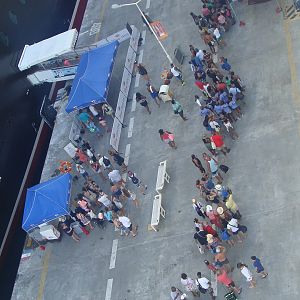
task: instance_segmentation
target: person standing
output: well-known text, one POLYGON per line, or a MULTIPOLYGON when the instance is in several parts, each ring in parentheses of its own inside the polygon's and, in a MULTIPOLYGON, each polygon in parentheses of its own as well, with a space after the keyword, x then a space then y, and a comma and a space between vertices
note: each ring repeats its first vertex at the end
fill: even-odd
POLYGON ((124 183, 124 182, 119 171, 119 170, 116 169, 108 173, 108 177, 110 181, 114 184, 118 184, 119 185, 124 183))
POLYGON ((235 217, 237 219, 241 219, 242 216, 239 210, 238 206, 234 200, 233 197, 232 191, 229 188, 228 190, 227 188, 228 196, 224 201, 227 208, 231 213, 233 217, 235 217))
POLYGON ((98 164, 99 162, 100 166, 104 168, 104 170, 109 169, 107 170, 111 171, 113 170, 112 165, 109 159, 110 158, 108 158, 105 156, 103 155, 102 157, 99 153, 98 155, 98 164))
POLYGON ((225 127, 230 136, 233 140, 235 140, 239 138, 239 136, 236 131, 232 124, 227 118, 223 118, 222 120, 225 127))
POLYGON ((182 293, 179 289, 175 287, 171 287, 171 292, 170 294, 171 300, 182 300, 186 299, 186 294, 182 293))
POLYGON ((161 140, 169 145, 171 148, 176 149, 177 149, 177 147, 175 143, 175 141, 174 134, 168 131, 162 129, 158 129, 160 130, 158 131, 160 135, 161 140))
POLYGON ((143 95, 138 92, 136 94, 136 100, 141 106, 145 107, 148 113, 151 114, 151 113, 148 103, 146 99, 146 96, 143 95))
POLYGON ((202 174, 205 174, 206 172, 201 162, 198 157, 196 157, 193 153, 191 156, 192 161, 196 168, 198 168, 202 174))
POLYGON ((217 151, 220 151, 225 155, 230 152, 230 149, 226 147, 225 142, 224 144, 223 136, 221 136, 218 132, 214 132, 210 139, 214 144, 216 148, 217 151))
POLYGON ((215 295, 214 297, 212 286, 211 283, 206 277, 202 276, 201 272, 197 272, 197 278, 195 279, 196 285, 197 285, 200 292, 204 294, 206 294, 208 291, 212 299, 216 299, 215 295))
POLYGON ((198 247, 201 254, 203 254, 205 250, 205 248, 208 248, 207 235, 202 226, 198 226, 200 227, 195 227, 196 233, 195 231, 194 238, 198 243, 198 247))
POLYGON ((172 98, 171 103, 174 113, 179 115, 184 121, 189 120, 184 116, 183 112, 183 109, 181 104, 177 101, 174 98, 173 100, 172 98))
POLYGON ((216 149, 213 149, 210 138, 208 135, 204 134, 202 137, 202 141, 207 149, 209 150, 212 155, 216 156, 217 154, 215 150, 216 149))
POLYGON ((180 81, 181 81, 182 86, 186 85, 185 84, 185 81, 183 79, 181 70, 180 70, 173 64, 171 64, 171 68, 170 71, 173 75, 175 77, 180 81))
POLYGON ((76 170, 82 175, 85 180, 88 180, 89 179, 89 175, 88 173, 80 163, 78 164, 76 164, 76 170))
POLYGON ((256 268, 256 272, 263 278, 265 278, 269 275, 268 274, 265 270, 259 258, 255 256, 251 256, 252 264, 253 262, 253 267, 256 268))
POLYGON ((137 231, 136 226, 134 226, 129 218, 123 215, 120 215, 118 218, 118 220, 122 225, 125 229, 127 233, 126 234, 127 236, 130 232, 134 238, 137 234, 137 231))
POLYGON ((207 260, 204 260, 204 262, 208 269, 214 273, 215 275, 217 271, 217 268, 207 260))
POLYGON ((108 153, 113 159, 122 169, 122 171, 126 171, 127 169, 127 165, 123 162, 125 161, 123 157, 122 156, 121 157, 119 153, 114 150, 109 150, 108 153))
POLYGON ((205 215, 204 206, 198 201, 197 203, 196 199, 192 199, 192 205, 197 214, 204 219, 205 219, 206 216, 205 215))
POLYGON ((231 218, 227 225, 227 229, 235 236, 237 237, 237 241, 241 243, 242 243, 244 237, 244 233, 241 231, 240 226, 237 219, 233 218, 231 218))
POLYGON ((217 180, 219 184, 222 183, 223 179, 219 172, 218 173, 219 169, 218 162, 213 158, 208 155, 209 154, 203 153, 202 152, 202 156, 204 160, 205 160, 207 164, 207 168, 211 174, 212 177, 217 179, 217 180))
POLYGON ((237 266, 237 267, 240 271, 242 275, 246 278, 247 282, 249 282, 249 288, 255 288, 256 286, 256 282, 251 271, 249 270, 248 266, 242 263, 238 263, 237 266))
POLYGON ((219 268, 223 268, 224 266, 225 271, 228 273, 233 271, 233 267, 231 267, 228 259, 226 256, 226 248, 223 246, 217 246, 216 249, 216 253, 214 258, 215 262, 215 265, 219 267, 219 268))
POLYGON ((183 273, 181 275, 181 282, 184 287, 185 287, 186 291, 190 292, 192 293, 194 297, 199 297, 200 294, 196 284, 195 284, 194 280, 187 276, 187 274, 183 273))
POLYGON ((219 269, 221 270, 217 270, 217 281, 222 284, 231 289, 235 292, 239 294, 241 293, 242 289, 237 287, 232 279, 232 278, 229 277, 225 270, 219 269))
POLYGON ((137 175, 131 171, 128 171, 127 173, 129 178, 130 178, 133 184, 134 184, 139 188, 143 195, 146 195, 147 185, 143 184, 141 180, 135 176, 137 175))
POLYGON ((136 71, 148 82, 150 82, 150 77, 149 79, 148 73, 146 69, 142 64, 135 62, 136 71))

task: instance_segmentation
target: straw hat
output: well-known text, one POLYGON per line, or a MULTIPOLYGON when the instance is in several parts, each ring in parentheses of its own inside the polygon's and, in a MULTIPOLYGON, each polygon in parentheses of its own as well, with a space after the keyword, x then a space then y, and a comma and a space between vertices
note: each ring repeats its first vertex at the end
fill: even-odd
POLYGON ((196 199, 192 199, 192 203, 196 203, 196 199))
POLYGON ((213 210, 213 207, 211 205, 207 205, 206 208, 206 212, 209 212, 213 210))
POLYGON ((221 215, 225 212, 224 211, 222 207, 218 207, 217 209, 217 213, 220 215, 221 215))
POLYGON ((207 241, 209 244, 213 243, 214 239, 212 234, 207 234, 207 241))

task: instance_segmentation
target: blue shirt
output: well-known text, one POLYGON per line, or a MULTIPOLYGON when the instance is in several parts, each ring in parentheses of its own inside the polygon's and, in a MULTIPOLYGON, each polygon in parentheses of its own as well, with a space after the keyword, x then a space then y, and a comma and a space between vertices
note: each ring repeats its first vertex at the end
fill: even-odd
POLYGON ((231 113, 232 112, 228 104, 226 103, 222 105, 222 108, 225 113, 231 113))
POLYGON ((235 99, 231 98, 233 99, 229 102, 229 106, 231 107, 231 109, 235 110, 234 109, 238 108, 238 106, 236 102, 236 99, 235 99))
POLYGON ((200 109, 200 116, 205 116, 209 114, 210 112, 210 110, 204 107, 205 108, 200 109))
POLYGON ((218 114, 222 113, 223 109, 221 105, 215 105, 214 110, 214 111, 218 114))
POLYGON ((253 262, 253 265, 256 269, 258 273, 259 273, 265 270, 264 269, 264 268, 261 263, 259 258, 255 258, 257 259, 253 262))
POLYGON ((229 100, 228 96, 226 92, 224 92, 220 94, 220 100, 227 103, 229 100))

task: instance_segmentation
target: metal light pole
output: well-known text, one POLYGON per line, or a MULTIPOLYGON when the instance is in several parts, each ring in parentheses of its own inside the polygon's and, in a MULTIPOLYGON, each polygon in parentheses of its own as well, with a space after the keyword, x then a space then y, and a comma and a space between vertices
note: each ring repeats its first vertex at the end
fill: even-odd
POLYGON ((156 34, 152 28, 145 15, 139 6, 138 3, 142 1, 140 0, 139 0, 136 2, 125 4, 114 4, 110 7, 113 9, 122 8, 120 7, 129 6, 135 5, 139 11, 149 28, 154 35, 157 41, 167 57, 167 58, 171 64, 173 62, 170 56, 164 47, 156 34))

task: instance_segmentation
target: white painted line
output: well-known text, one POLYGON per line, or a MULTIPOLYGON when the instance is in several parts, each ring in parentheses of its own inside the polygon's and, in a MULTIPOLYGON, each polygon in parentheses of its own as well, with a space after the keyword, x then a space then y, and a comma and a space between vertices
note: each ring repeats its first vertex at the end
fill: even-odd
POLYGON ((135 87, 135 88, 139 87, 140 75, 141 74, 136 74, 135 87))
POLYGON ((213 291, 214 296, 218 297, 217 296, 217 274, 214 274, 212 270, 211 273, 211 284, 213 291))
POLYGON ((146 30, 143 30, 141 36, 143 40, 143 46, 145 44, 146 32, 146 30))
POLYGON ((123 181, 126 182, 127 180, 127 173, 123 173, 121 176, 123 181))
POLYGON ((142 63, 144 50, 142 50, 144 49, 140 50, 138 59, 138 63, 142 63))
POLYGON ((109 269, 114 269, 115 267, 117 253, 118 239, 114 239, 113 242, 112 247, 112 251, 111 256, 109 269))
POLYGON ((151 0, 147 0, 146 6, 146 10, 150 8, 150 6, 151 0))
POLYGON ((105 300, 110 300, 111 298, 112 288, 113 282, 113 278, 109 279, 107 281, 106 293, 105 296, 105 300))
POLYGON ((128 138, 131 138, 132 137, 133 129, 134 121, 134 117, 131 117, 129 122, 128 131, 128 138))
POLYGON ((125 165, 129 166, 128 165, 129 161, 130 153, 131 144, 127 144, 125 150, 124 161, 125 165))
POLYGON ((136 109, 136 93, 134 93, 132 101, 131 112, 134 112, 136 109))

